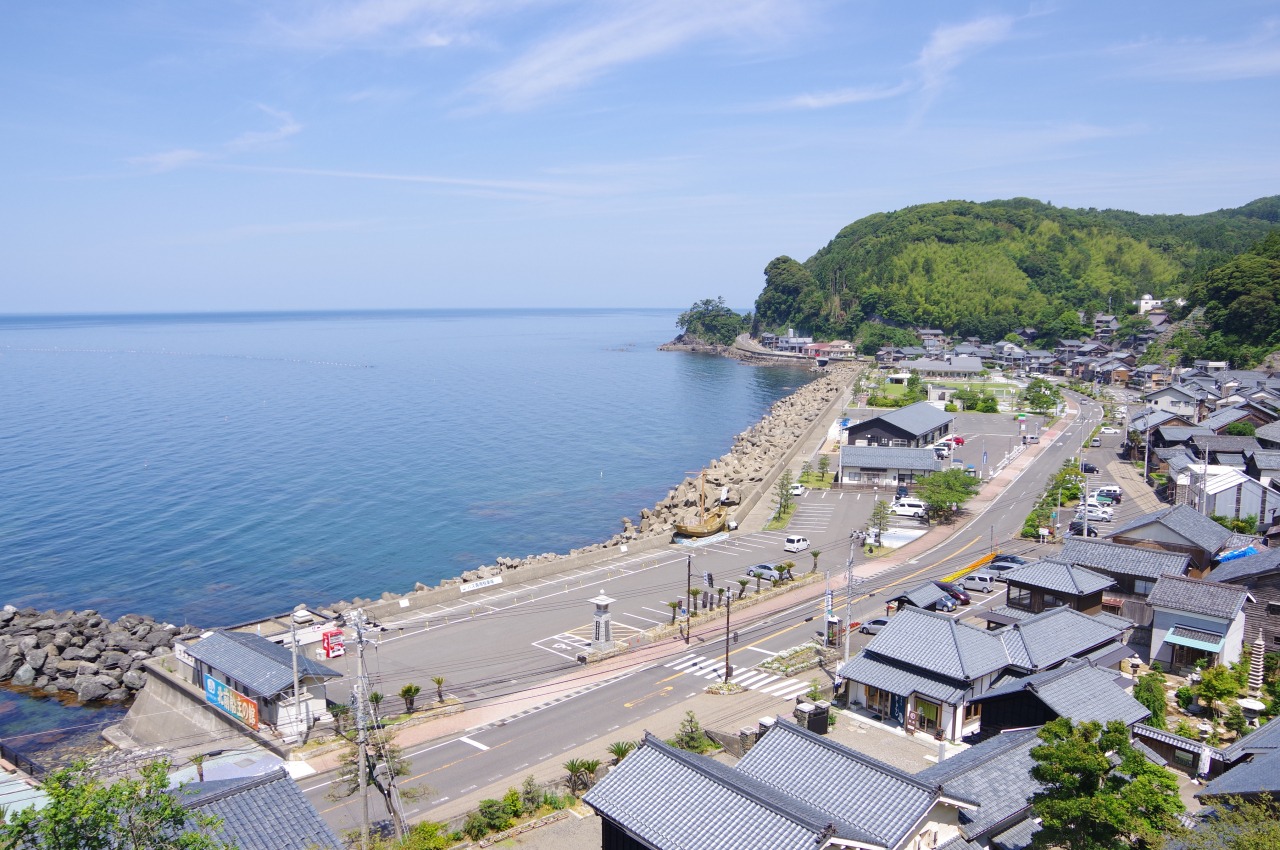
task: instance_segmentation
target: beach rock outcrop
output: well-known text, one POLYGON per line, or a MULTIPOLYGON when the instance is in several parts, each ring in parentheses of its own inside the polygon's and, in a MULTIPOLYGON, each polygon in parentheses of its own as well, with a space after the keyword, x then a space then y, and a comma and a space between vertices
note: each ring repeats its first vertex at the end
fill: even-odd
POLYGON ((40 611, 8 605, 0 609, 0 680, 50 693, 73 692, 81 702, 128 699, 145 684, 146 675, 142 667, 143 659, 172 652, 174 636, 193 629, 159 622, 148 616, 128 614, 113 622, 94 611, 40 611))

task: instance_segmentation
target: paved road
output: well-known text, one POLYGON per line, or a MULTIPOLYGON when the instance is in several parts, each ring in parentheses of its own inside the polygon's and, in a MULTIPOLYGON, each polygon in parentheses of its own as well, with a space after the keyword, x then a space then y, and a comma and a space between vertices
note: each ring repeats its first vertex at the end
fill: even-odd
MULTIPOLYGON (((425 619, 406 622, 407 631, 388 633, 369 655, 373 688, 394 695, 403 681, 429 682, 429 675, 445 675, 447 689, 487 715, 521 699, 518 716, 483 724, 442 740, 406 749, 413 763, 407 785, 428 784, 432 790, 425 803, 408 805, 411 814, 439 813, 492 785, 518 784, 529 767, 597 739, 606 747, 610 733, 701 691, 710 680, 723 677, 724 646, 719 629, 651 650, 642 665, 621 668, 612 678, 594 679, 574 661, 593 607, 586 601, 603 588, 614 599, 615 623, 636 629, 671 620, 665 601, 683 597, 690 553, 695 580, 709 570, 718 586, 733 587, 751 563, 782 560, 782 533, 758 532, 714 540, 688 550, 678 547, 643 557, 617 559, 599 567, 544 582, 490 592, 461 606, 426 612, 425 619), (547 701, 529 705, 529 694, 546 686, 547 701)), ((883 599, 917 583, 953 573, 992 548, 1032 555, 1057 549, 1017 539, 1028 507, 1042 491, 1046 480, 1068 458, 1077 455, 1101 418, 1101 406, 1080 398, 1081 418, 1042 442, 1034 463, 1017 473, 1004 472, 1000 490, 980 514, 959 525, 942 543, 905 561, 893 558, 869 560, 854 552, 856 581, 850 602, 853 620, 861 621, 883 613, 883 599)), ((789 680, 755 669, 767 657, 809 640, 825 614, 821 584, 782 610, 759 614, 747 608, 728 645, 735 682, 776 699, 779 712, 788 712, 809 679, 789 680)), ((864 522, 872 500, 865 495, 819 491, 804 495, 792 527, 802 526, 821 554, 819 568, 830 568, 835 607, 843 615, 846 605, 844 569, 850 553, 848 529, 864 522)), ((334 827, 349 828, 359 821, 354 800, 338 803, 325 799, 328 777, 324 774, 302 781, 303 790, 334 827)), ((1126 498, 1116 521, 1139 508, 1126 498)), ((850 650, 856 652, 869 638, 857 635, 850 650)), ((1084 450, 1100 461, 1106 448, 1084 450)), ((803 570, 809 557, 801 552, 798 569, 803 570)))

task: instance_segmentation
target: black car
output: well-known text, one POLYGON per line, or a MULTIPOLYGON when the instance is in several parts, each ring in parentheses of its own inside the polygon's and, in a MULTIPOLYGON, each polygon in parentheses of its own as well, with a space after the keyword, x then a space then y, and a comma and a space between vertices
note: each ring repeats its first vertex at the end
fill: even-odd
POLYGON ((1094 464, 1087 462, 1081 462, 1081 472, 1088 474, 1096 474, 1099 470, 1094 464))
MULTIPOLYGON (((1079 520, 1073 520, 1069 525, 1069 534, 1076 536, 1085 536, 1085 525, 1083 521, 1079 520)), ((1095 524, 1090 524, 1087 528, 1087 537, 1098 537, 1098 531, 1095 524)))
POLYGON ((940 589, 945 591, 955 600, 963 605, 967 605, 971 603, 971 599, 968 592, 954 583, 938 580, 932 582, 940 589))
POLYGON ((994 564, 1001 563, 1007 563, 1020 566, 1029 563, 1027 559, 1011 554, 999 554, 994 557, 990 563, 994 564))
POLYGON ((906 498, 910 495, 908 487, 904 485, 898 485, 896 491, 896 498, 906 498))

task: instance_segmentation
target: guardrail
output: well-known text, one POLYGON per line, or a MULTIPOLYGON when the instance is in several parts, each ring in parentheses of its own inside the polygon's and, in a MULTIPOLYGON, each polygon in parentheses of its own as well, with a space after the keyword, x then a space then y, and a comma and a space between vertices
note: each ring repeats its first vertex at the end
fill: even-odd
POLYGON ((47 773, 47 769, 27 756, 1 742, 0 743, 0 757, 33 778, 38 778, 47 773))

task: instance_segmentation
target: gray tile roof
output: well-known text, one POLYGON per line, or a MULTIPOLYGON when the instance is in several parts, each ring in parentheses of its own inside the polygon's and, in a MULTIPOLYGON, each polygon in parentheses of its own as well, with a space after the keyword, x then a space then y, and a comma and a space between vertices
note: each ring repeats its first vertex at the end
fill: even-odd
POLYGON ((1195 628, 1183 625, 1176 625, 1167 633, 1172 637, 1183 638, 1221 647, 1225 636, 1220 633, 1195 628))
POLYGON ((1148 410, 1131 419, 1130 426, 1133 430, 1146 431, 1148 427, 1154 428, 1172 419, 1176 418, 1175 414, 1167 411, 1155 410, 1148 410))
POLYGON ((927 608, 944 599, 950 598, 950 594, 933 583, 928 581, 908 591, 895 598, 907 600, 911 605, 921 608, 927 608))
POLYGON ((1114 585, 1115 581, 1109 577, 1069 564, 1047 559, 1030 563, 1010 573, 1006 578, 1009 584, 1038 588, 1056 593, 1081 596, 1090 594, 1114 585))
POLYGON ((1231 533, 1222 526, 1185 504, 1181 504, 1161 509, 1135 518, 1111 532, 1107 537, 1114 537, 1122 535, 1131 536, 1129 532, 1151 523, 1157 522, 1197 546, 1210 553, 1216 553, 1231 538, 1231 533))
POLYGON ((1255 431, 1255 439, 1261 439, 1275 443, 1280 443, 1280 421, 1279 421, 1260 426, 1255 431))
POLYGON ((1062 607, 1048 610, 1028 619, 991 633, 999 637, 1005 648, 1011 664, 1030 670, 1046 669, 1072 657, 1119 640, 1124 631, 1111 624, 1070 608, 1062 607))
POLYGON ((743 847, 761 846, 786 850, 812 850, 827 823, 834 825, 839 836, 876 844, 875 837, 821 811, 807 803, 714 760, 675 749, 652 735, 646 735, 644 742, 586 794, 583 801, 651 846, 667 848, 696 848, 700 850, 738 850, 743 847))
POLYGON ((1132 728, 1134 735, 1145 739, 1154 740, 1187 752, 1199 753, 1203 746, 1208 746, 1212 757, 1220 761, 1224 759, 1223 751, 1218 748, 1203 744, 1200 741, 1182 737, 1171 731, 1159 729, 1148 725, 1139 723, 1132 728))
POLYGON ((1096 667, 1086 661, 1065 663, 1060 667, 1001 684, 971 701, 977 703, 1022 691, 1030 692, 1047 707, 1060 717, 1068 717, 1074 722, 1096 721, 1103 724, 1112 720, 1119 720, 1130 726, 1149 717, 1151 713, 1116 682, 1116 673, 1096 667))
POLYGON ((1249 415, 1248 411, 1235 407, 1229 407, 1218 411, 1200 422, 1199 426, 1216 431, 1244 418, 1249 415))
POLYGON ((1265 793, 1275 796, 1280 795, 1280 751, 1273 751, 1264 755, 1256 756, 1251 760, 1234 766, 1207 784, 1196 796, 1200 798, 1224 795, 1259 795, 1265 793))
POLYGON ((969 681, 1002 669, 1010 662, 1001 642, 994 632, 957 622, 950 617, 908 606, 894 614, 885 628, 876 635, 863 651, 956 681, 969 681))
POLYGON ((1023 819, 1030 810, 1029 797, 1042 786, 1029 776, 1034 762, 1029 751, 1040 743, 1035 729, 1024 729, 995 736, 926 768, 917 774, 919 779, 942 784, 945 791, 954 791, 973 798, 980 806, 975 810, 966 810, 961 813, 961 834, 968 840, 980 840, 1023 819))
POLYGON ((1264 753, 1280 749, 1280 722, 1274 718, 1254 731, 1234 742, 1223 750, 1223 756, 1228 762, 1232 762, 1246 755, 1264 753))
POLYGON ((1258 554, 1242 557, 1229 561, 1214 568, 1210 574, 1210 578, 1216 582, 1234 582, 1274 572, 1280 570, 1280 549, 1266 549, 1258 554))
POLYGON ((967 689, 966 684, 877 657, 864 651, 840 666, 837 672, 840 677, 902 696, 917 693, 946 704, 959 705, 967 689))
POLYGON ((1280 450, 1264 449, 1259 449, 1246 454, 1251 457, 1255 465, 1261 470, 1273 470, 1280 469, 1280 450))
MULTIPOLYGON (((254 634, 218 630, 189 645, 186 649, 191 655, 242 684, 252 696, 274 696, 293 686, 292 652, 280 645, 254 634)), ((341 677, 340 673, 319 663, 300 652, 298 656, 299 677, 312 677, 324 679, 341 677)))
POLYGON ((906 448, 875 446, 853 446, 845 445, 841 447, 840 462, 841 467, 920 470, 930 472, 941 471, 942 462, 931 448, 906 448))
POLYGON ((1002 833, 995 836, 991 839, 991 847, 995 850, 1028 850, 1032 845, 1034 835, 1040 830, 1039 824, 1031 819, 1024 819, 1014 826, 1002 833))
MULTIPOLYGON (((805 801, 830 817, 840 819, 887 847, 894 847, 906 839, 943 795, 941 783, 925 780, 781 719, 738 761, 737 772, 784 793, 805 801)), ((970 794, 944 795, 954 801, 970 801, 970 794)), ((756 841, 736 846, 768 847, 772 845, 756 841)))
MULTIPOLYGON (((1187 555, 1157 551, 1134 546, 1087 539, 1079 537, 1069 537, 1060 553, 1054 556, 1056 560, 1112 575, 1130 575, 1154 579, 1163 574, 1184 574, 1191 559, 1187 555)), ((1143 522, 1131 527, 1135 528, 1147 524, 1143 522)), ((1131 526, 1123 526, 1117 534, 1131 526)))
POLYGON ((1194 426, 1162 425, 1154 430, 1161 440, 1165 442, 1178 443, 1187 441, 1198 435, 1205 436, 1213 436, 1213 432, 1208 429, 1194 426))
POLYGON ((1148 602, 1153 606, 1177 611, 1209 616, 1225 620, 1232 620, 1240 613, 1248 595, 1247 591, 1235 585, 1178 576, 1165 575, 1159 578, 1148 597, 1148 602))
POLYGON ((954 414, 944 412, 930 403, 922 401, 879 415, 879 419, 918 436, 926 434, 954 420, 954 414))
POLYGON ((185 808, 221 818, 221 827, 210 832, 215 839, 242 850, 335 850, 347 846, 337 838, 284 769, 280 768, 273 772, 260 776, 188 784, 176 792, 185 808))
POLYGON ((1014 608, 1007 605, 1000 605, 989 609, 990 613, 998 614, 1016 621, 1020 621, 1028 619, 1035 615, 1033 612, 1022 609, 1014 608))
POLYGON ((1249 436, 1211 435, 1196 435, 1191 441, 1199 451, 1237 453, 1243 453, 1261 448, 1256 439, 1249 436))
POLYGON ((955 835, 949 840, 937 848, 937 850, 984 850, 981 845, 968 841, 959 835, 955 835))

